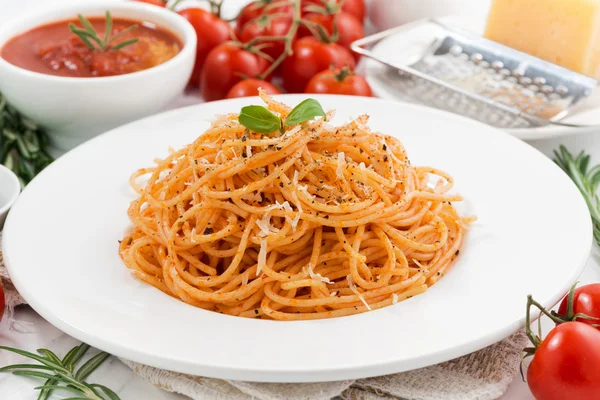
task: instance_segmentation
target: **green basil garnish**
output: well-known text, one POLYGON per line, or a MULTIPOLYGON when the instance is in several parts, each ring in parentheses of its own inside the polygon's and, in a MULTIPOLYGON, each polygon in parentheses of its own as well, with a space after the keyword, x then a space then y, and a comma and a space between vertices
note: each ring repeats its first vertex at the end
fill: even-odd
POLYGON ((239 122, 251 131, 264 134, 270 134, 279 130, 283 131, 284 127, 297 125, 315 118, 319 116, 326 118, 326 114, 319 102, 313 99, 309 98, 298 104, 289 114, 286 119, 283 125, 281 119, 266 108, 262 106, 251 105, 243 107, 238 118, 239 122))
POLYGON ((279 117, 269 111, 269 110, 262 106, 251 105, 243 107, 238 118, 239 122, 251 131, 264 134, 269 134, 281 129, 281 121, 279 117))
POLYGON ((284 125, 285 127, 297 125, 315 118, 315 117, 320 116, 326 118, 326 114, 323 109, 319 102, 312 98, 308 98, 300 103, 291 111, 287 117, 284 125))

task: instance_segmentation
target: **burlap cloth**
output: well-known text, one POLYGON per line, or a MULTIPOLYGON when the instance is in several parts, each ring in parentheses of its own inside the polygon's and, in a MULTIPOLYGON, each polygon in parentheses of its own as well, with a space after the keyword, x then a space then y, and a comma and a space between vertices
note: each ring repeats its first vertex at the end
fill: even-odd
MULTIPOLYGON (((322 383, 290 384, 255 383, 223 380, 186 375, 158 369, 125 360, 121 360, 143 379, 164 390, 181 394, 196 400, 327 400, 336 397, 346 400, 380 400, 403 399, 428 400, 477 400, 496 399, 502 395, 519 370, 520 351, 525 347, 527 339, 523 332, 518 332, 507 339, 472 354, 444 363, 421 369, 397 374, 366 379, 322 383)), ((0 249, 0 279, 5 291, 8 309, 8 317, 12 319, 14 307, 26 303, 14 288, 2 261, 2 254, 0 249)))

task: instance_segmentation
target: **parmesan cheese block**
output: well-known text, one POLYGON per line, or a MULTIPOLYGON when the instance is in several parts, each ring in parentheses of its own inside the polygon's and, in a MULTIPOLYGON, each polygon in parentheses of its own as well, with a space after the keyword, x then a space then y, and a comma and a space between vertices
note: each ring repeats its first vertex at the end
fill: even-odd
POLYGON ((488 18, 485 36, 489 39, 567 68, 598 79, 600 78, 600 0, 493 0, 488 18))

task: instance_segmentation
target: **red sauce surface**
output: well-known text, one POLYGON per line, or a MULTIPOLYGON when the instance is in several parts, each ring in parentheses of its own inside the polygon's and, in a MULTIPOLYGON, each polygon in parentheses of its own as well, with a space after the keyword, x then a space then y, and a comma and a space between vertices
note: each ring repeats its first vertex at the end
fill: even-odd
MULTIPOLYGON (((113 17, 113 36, 136 23, 138 28, 126 33, 115 40, 114 45, 133 38, 139 38, 139 41, 118 50, 99 51, 90 49, 74 34, 69 29, 69 24, 74 23, 77 27, 82 28, 81 23, 77 20, 60 21, 40 26, 9 40, 0 51, 0 57, 12 64, 28 70, 45 74, 70 77, 96 77, 120 75, 139 71, 150 68, 165 62, 174 57, 182 48, 181 42, 173 33, 146 23, 113 17)), ((105 18, 88 18, 100 37, 104 38, 105 18)))

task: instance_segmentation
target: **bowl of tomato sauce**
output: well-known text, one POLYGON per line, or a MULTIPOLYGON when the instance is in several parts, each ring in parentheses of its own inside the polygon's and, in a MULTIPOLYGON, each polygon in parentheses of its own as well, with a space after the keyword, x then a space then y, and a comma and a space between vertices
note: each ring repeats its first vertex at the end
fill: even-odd
POLYGON ((119 2, 103 1, 88 3, 77 2, 71 6, 49 9, 32 16, 18 18, 0 27, 0 91, 13 106, 48 130, 54 146, 61 150, 68 150, 105 131, 134 120, 159 112, 183 92, 192 73, 196 49, 196 33, 186 19, 167 9, 137 2, 119 2))

